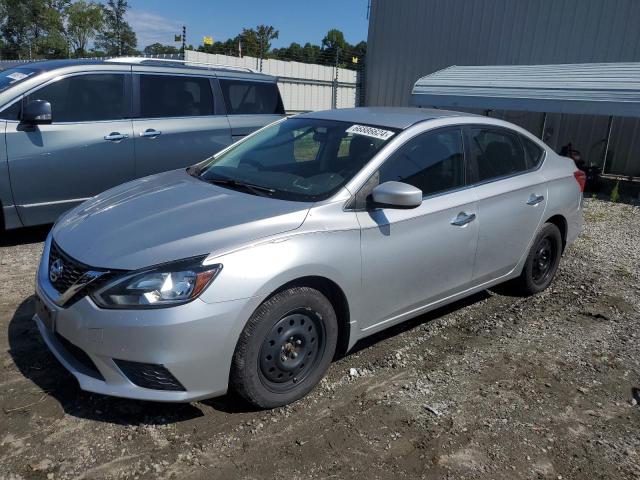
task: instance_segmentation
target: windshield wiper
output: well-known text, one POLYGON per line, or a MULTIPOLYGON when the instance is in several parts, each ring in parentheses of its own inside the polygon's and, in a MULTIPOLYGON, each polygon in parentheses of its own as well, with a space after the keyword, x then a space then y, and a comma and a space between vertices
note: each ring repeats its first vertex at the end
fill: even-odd
POLYGON ((207 182, 214 184, 231 186, 232 187, 237 187, 246 189, 257 195, 265 196, 265 193, 270 196, 276 192, 276 190, 271 188, 253 184, 232 179, 214 178, 215 179, 206 179, 207 182))

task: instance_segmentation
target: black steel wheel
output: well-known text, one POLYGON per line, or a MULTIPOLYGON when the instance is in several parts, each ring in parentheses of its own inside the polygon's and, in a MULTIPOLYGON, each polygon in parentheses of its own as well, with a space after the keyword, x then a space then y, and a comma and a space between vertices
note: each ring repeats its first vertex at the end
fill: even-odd
POLYGON ((261 378, 266 387, 277 392, 283 392, 295 387, 297 383, 303 381, 314 368, 322 357, 325 341, 325 327, 320 314, 310 309, 302 308, 288 313, 274 324, 262 344, 259 360, 261 378))
POLYGON ((510 290, 518 294, 525 295, 532 295, 540 292, 547 288, 552 281, 558 268, 562 252, 562 237, 559 229, 555 224, 545 223, 536 236, 533 242, 527 258, 520 276, 509 283, 510 290))
POLYGON ((230 376, 230 385, 246 400, 260 408, 271 408, 291 403, 303 397, 321 380, 330 364, 336 349, 338 329, 337 320, 332 304, 321 292, 309 287, 295 287, 277 293, 258 307, 247 323, 240 336, 233 357, 230 376))
POLYGON ((534 248, 534 253, 532 261, 532 269, 531 276, 534 283, 538 285, 544 284, 548 277, 552 272, 552 267, 554 266, 557 254, 558 254, 555 242, 551 235, 547 235, 539 240, 538 244, 534 248))

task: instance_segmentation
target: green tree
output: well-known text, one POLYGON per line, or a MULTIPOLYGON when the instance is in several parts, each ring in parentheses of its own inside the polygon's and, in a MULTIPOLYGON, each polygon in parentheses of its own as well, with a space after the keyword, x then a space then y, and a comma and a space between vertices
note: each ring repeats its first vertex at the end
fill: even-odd
POLYGON ((265 58, 270 49, 271 45, 270 40, 277 39, 279 35, 279 31, 272 26, 262 25, 258 25, 256 28, 256 37, 258 45, 258 56, 265 58))
POLYGON ((342 31, 335 29, 330 29, 322 40, 322 45, 325 49, 334 50, 337 48, 344 50, 346 46, 346 42, 342 31))
POLYGON ((103 29, 96 40, 96 46, 103 50, 108 56, 133 55, 138 53, 136 49, 137 41, 135 33, 125 19, 125 15, 129 6, 127 0, 109 0, 103 8, 104 25, 103 29))
POLYGON ((146 55, 151 55, 172 54, 179 54, 181 50, 174 46, 168 45, 164 45, 160 43, 153 43, 153 44, 146 46, 142 52, 146 55))
POLYGON ((101 6, 93 2, 87 2, 80 0, 70 5, 66 10, 67 18, 67 37, 74 50, 75 57, 87 56, 87 44, 94 38, 103 27, 104 22, 103 17, 103 12, 101 6))

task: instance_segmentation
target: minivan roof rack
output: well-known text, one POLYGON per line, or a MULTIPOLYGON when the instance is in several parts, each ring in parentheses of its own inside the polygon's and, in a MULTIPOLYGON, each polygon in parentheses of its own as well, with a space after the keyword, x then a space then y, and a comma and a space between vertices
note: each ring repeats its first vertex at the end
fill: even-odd
POLYGON ((201 62, 196 62, 188 60, 146 57, 140 57, 131 56, 127 57, 116 57, 105 60, 106 62, 121 63, 130 63, 141 64, 145 62, 175 63, 184 65, 188 67, 192 65, 197 66, 204 66, 210 69, 214 69, 218 68, 225 69, 243 71, 253 73, 258 73, 256 70, 246 67, 223 64, 216 64, 201 62))

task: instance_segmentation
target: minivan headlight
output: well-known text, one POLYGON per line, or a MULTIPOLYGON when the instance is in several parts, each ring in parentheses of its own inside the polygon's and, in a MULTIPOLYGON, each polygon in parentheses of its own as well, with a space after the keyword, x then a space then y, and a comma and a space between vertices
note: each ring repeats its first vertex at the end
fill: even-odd
POLYGON ((97 305, 103 308, 159 308, 173 306, 186 303, 198 297, 215 278, 222 269, 222 264, 206 265, 201 265, 205 257, 200 257, 164 264, 154 267, 134 272, 129 272, 113 279, 90 294, 97 305))

